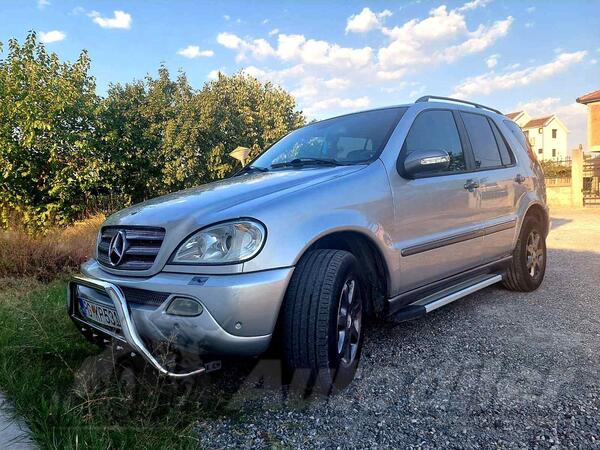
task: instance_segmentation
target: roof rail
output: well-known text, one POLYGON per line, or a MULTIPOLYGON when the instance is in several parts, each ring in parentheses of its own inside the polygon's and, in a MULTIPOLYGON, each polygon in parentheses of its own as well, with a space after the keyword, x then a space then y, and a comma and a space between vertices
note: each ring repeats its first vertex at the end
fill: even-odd
POLYGON ((430 95, 425 96, 421 97, 415 101, 415 103, 426 102, 433 100, 439 100, 448 101, 465 104, 478 108, 487 110, 503 115, 499 110, 476 103, 468 101, 447 97, 438 96, 430 95))

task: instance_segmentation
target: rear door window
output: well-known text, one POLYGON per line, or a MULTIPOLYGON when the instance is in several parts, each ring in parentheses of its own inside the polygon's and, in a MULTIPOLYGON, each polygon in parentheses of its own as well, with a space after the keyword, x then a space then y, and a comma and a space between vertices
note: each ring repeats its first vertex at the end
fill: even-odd
POLYGON ((486 116, 470 113, 460 112, 461 116, 468 134, 472 149, 477 169, 500 167, 503 165, 496 139, 486 116))

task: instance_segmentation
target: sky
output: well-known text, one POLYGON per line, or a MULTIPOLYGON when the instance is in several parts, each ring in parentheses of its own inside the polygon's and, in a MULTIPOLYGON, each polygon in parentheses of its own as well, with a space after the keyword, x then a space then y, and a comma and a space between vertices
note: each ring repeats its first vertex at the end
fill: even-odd
POLYGON ((220 71, 229 75, 241 70, 262 80, 277 83, 292 93, 307 117, 319 119, 357 110, 411 102, 425 94, 457 97, 482 103, 507 112, 525 109, 533 116, 555 114, 569 127, 569 148, 586 143, 586 108, 574 102, 577 97, 600 88, 600 0, 540 1, 465 0, 461 1, 407 0, 383 1, 237 1, 17 0, 0 0, 0 43, 12 38, 22 41, 30 30, 35 30, 48 49, 73 62, 84 48, 89 52, 99 95, 104 95, 111 83, 126 82, 156 74, 162 63, 175 75, 183 69, 194 88, 200 88, 220 71))

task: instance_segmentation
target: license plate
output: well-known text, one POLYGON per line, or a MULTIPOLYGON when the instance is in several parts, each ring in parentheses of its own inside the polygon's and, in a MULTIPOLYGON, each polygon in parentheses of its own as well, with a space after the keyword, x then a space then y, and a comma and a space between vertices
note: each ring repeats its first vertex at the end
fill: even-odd
POLYGON ((99 305, 81 298, 79 298, 79 309, 80 313, 84 318, 103 325, 113 328, 120 328, 120 323, 115 309, 99 305))

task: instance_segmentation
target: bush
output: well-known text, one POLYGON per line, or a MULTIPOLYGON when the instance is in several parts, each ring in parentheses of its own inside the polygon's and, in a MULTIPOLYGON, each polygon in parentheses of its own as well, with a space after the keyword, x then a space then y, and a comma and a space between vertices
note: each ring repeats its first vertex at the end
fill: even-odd
POLYGON ((545 178, 571 178, 571 165, 570 161, 561 161, 545 160, 539 162, 544 172, 545 178))
POLYGON ((87 220, 77 223, 65 228, 51 228, 44 233, 32 234, 20 224, 13 224, 5 231, 0 230, 0 278, 7 277, 34 277, 42 281, 48 281, 77 269, 79 265, 88 259, 93 255, 97 232, 104 219, 103 215, 97 215, 87 220))

